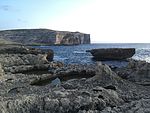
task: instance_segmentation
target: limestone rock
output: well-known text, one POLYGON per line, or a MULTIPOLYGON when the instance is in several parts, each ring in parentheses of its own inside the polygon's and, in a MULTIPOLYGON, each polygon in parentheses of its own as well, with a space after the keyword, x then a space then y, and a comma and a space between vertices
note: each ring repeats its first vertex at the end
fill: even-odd
POLYGON ((56 69, 54 72, 55 75, 60 76, 58 77, 62 80, 68 80, 72 78, 72 79, 75 78, 87 78, 95 76, 95 70, 93 66, 79 65, 75 65, 71 64, 73 65, 68 65, 68 66, 56 69))
MULTIPOLYGON (((34 86, 30 84, 32 80, 38 79, 36 80, 41 80, 49 76, 49 74, 42 74, 38 75, 34 74, 29 75, 23 74, 17 73, 19 74, 7 74, 5 77, 5 81, 0 82, 0 112, 9 113, 29 113, 33 112, 48 113, 52 112, 55 113, 65 113, 69 112, 82 113, 90 112, 93 113, 98 112, 96 113, 104 112, 102 113, 113 112, 123 112, 127 111, 130 112, 134 111, 134 109, 138 108, 139 113, 145 111, 149 111, 148 107, 150 106, 149 101, 145 99, 141 100, 141 98, 150 98, 150 92, 149 90, 126 81, 122 81, 122 79, 106 65, 99 63, 91 69, 96 68, 96 73, 95 77, 89 78, 84 78, 80 79, 76 78, 69 80, 60 82, 62 83, 56 86, 51 85, 50 80, 48 84, 40 86, 34 86), (133 99, 131 95, 134 97, 133 99)), ((77 70, 77 65, 75 66, 71 65, 70 70, 72 68, 77 70)), ((57 67, 63 65, 56 64, 52 64, 52 66, 57 67)), ((85 69, 88 68, 84 67, 85 69)))
POLYGON ((0 54, 33 54, 37 55, 38 54, 44 54, 44 51, 43 51, 39 49, 33 48, 28 46, 27 48, 27 46, 19 45, 0 45, 0 54))
POLYGON ((128 67, 126 67, 119 69, 116 70, 116 73, 123 78, 127 79, 133 82, 135 82, 139 84, 149 86, 150 84, 150 63, 148 63, 144 61, 129 60, 129 62, 127 66, 128 67))
POLYGON ((40 68, 40 67, 44 69, 44 68, 48 69, 48 65, 45 63, 49 63, 48 62, 44 57, 46 56, 41 54, 37 55, 27 54, 3 54, 1 55, 0 56, 0 62, 2 65, 5 72, 10 72, 14 73, 24 71, 31 70, 35 68, 36 69, 40 68))
POLYGON ((10 30, 0 31, 0 40, 10 41, 10 42, 14 43, 18 43, 28 45, 52 45, 57 44, 64 45, 85 44, 89 44, 90 42, 90 36, 91 35, 78 32, 59 31, 57 31, 46 29, 20 29, 16 30, 10 30))
MULTIPOLYGON (((45 84, 50 82, 48 81, 52 81, 59 78, 59 80, 64 81, 66 81, 70 79, 81 78, 87 78, 95 76, 95 72, 94 67, 92 70, 91 66, 87 67, 89 66, 79 65, 73 65, 65 66, 65 67, 60 65, 59 67, 59 63, 55 63, 51 62, 49 66, 50 67, 49 69, 49 73, 52 73, 47 76, 42 76, 38 78, 37 78, 31 82, 31 85, 40 85, 45 84)), ((65 86, 69 88, 70 86, 66 84, 65 86)), ((59 85, 59 82, 58 83, 59 85)))
POLYGON ((4 69, 3 71, 2 67, 0 62, 0 79, 1 77, 4 73, 4 69))
POLYGON ((109 107, 105 108, 101 113, 134 113, 132 112, 141 113, 149 113, 150 111, 150 100, 148 99, 142 99, 128 103, 125 104, 118 107, 111 108, 109 107))
POLYGON ((79 65, 75 64, 69 65, 64 65, 63 63, 54 61, 48 62, 46 53, 25 47, 28 50, 22 49, 23 53, 20 52, 20 49, 12 50, 16 53, 11 53, 11 47, 6 52, 6 45, 5 48, 1 46, 0 51, 4 51, 0 55, 0 74, 3 74, 3 79, 0 79, 0 113, 130 113, 135 112, 139 113, 150 112, 150 89, 148 84, 142 84, 149 80, 149 72, 150 64, 142 61, 138 61, 130 60, 127 67, 112 69, 107 65, 100 62, 97 63, 97 65, 79 65), (29 71, 33 72, 35 69, 36 73, 22 73, 25 71, 29 71), (37 71, 46 69, 46 73, 41 73, 37 71), (127 76, 126 79, 121 76, 124 72, 127 76))
MULTIPOLYGON (((74 112, 78 112, 81 110, 96 110, 100 111, 104 109, 107 106, 111 106, 111 107, 119 105, 123 102, 116 91, 106 89, 100 86, 92 88, 89 87, 87 81, 86 83, 86 79, 75 79, 71 81, 71 80, 66 82, 73 85, 77 88, 73 89, 65 89, 62 87, 64 83, 62 83, 62 86, 52 87, 49 85, 45 86, 35 87, 26 84, 25 81, 29 75, 28 76, 22 75, 18 75, 15 80, 7 82, 0 83, 1 87, 0 97, 3 97, 0 102, 0 112, 9 113, 18 113, 22 112, 23 113, 34 112, 47 113, 51 112, 55 113, 60 112, 58 113, 74 112), (101 89, 101 91, 93 91, 93 89, 101 89), (79 87, 82 86, 82 88, 79 87)), ((13 76, 17 76, 16 74, 14 75, 10 75, 13 76)), ((30 77, 32 76, 34 75, 30 75, 30 77)))
POLYGON ((94 49, 86 51, 89 52, 93 55, 95 60, 124 60, 128 58, 131 58, 135 53, 135 49, 133 48, 108 48, 106 49, 94 49))
POLYGON ((88 34, 86 34, 78 32, 62 32, 58 31, 56 37, 56 43, 55 44, 71 45, 74 44, 72 45, 81 44, 89 44, 90 42, 90 35, 88 34))
POLYGON ((52 61, 53 59, 54 54, 52 50, 49 50, 49 52, 43 51, 39 49, 35 49, 30 47, 21 46, 17 45, 1 45, 0 48, 0 62, 2 66, 4 71, 7 72, 15 73, 27 71, 32 70, 48 70, 49 66, 49 61, 52 61))
POLYGON ((102 62, 97 62, 96 73, 96 75, 90 79, 88 80, 93 81, 98 81, 102 83, 100 84, 104 84, 108 86, 109 85, 113 84, 117 84, 118 79, 119 80, 122 81, 122 79, 113 71, 111 69, 108 65, 104 64, 100 63, 102 62))

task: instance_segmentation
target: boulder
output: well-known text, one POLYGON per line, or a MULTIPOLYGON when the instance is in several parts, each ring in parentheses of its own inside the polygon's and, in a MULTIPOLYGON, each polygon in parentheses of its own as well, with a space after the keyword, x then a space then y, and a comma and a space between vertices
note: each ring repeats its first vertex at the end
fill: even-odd
POLYGON ((131 58, 135 53, 135 48, 108 48, 104 49, 95 49, 89 50, 86 52, 90 52, 93 56, 95 60, 124 60, 128 58, 131 58))
POLYGON ((90 78, 86 81, 91 82, 99 81, 100 82, 103 87, 104 85, 104 87, 109 89, 108 86, 113 86, 114 88, 116 84, 117 86, 118 81, 122 82, 122 79, 113 71, 111 69, 108 65, 104 64, 100 63, 102 62, 97 62, 97 66, 95 67, 96 69, 96 75, 91 78, 90 78))

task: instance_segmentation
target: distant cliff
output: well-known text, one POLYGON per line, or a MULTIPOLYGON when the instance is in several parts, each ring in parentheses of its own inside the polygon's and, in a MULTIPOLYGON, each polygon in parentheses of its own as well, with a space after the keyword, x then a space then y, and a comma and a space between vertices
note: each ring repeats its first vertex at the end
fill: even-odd
POLYGON ((85 44, 89 44, 90 42, 90 34, 86 34, 78 32, 59 31, 52 30, 46 29, 19 29, 15 30, 6 30, 0 31, 0 40, 5 40, 6 42, 19 43, 27 45, 55 45, 53 44, 68 45, 85 44))

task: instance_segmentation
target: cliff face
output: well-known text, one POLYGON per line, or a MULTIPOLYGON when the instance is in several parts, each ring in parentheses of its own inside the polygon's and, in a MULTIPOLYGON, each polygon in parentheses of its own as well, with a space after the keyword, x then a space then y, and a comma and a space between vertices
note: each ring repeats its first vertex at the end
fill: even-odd
POLYGON ((90 42, 90 35, 89 34, 85 34, 77 32, 57 32, 56 35, 57 33, 56 38, 56 44, 89 44, 90 42))
POLYGON ((8 30, 0 31, 0 39, 6 40, 7 41, 19 43, 24 44, 28 44, 26 45, 33 44, 47 45, 60 44, 68 45, 77 44, 89 44, 90 42, 90 34, 86 34, 78 32, 59 31, 50 30, 46 29, 19 29, 17 30, 8 30))

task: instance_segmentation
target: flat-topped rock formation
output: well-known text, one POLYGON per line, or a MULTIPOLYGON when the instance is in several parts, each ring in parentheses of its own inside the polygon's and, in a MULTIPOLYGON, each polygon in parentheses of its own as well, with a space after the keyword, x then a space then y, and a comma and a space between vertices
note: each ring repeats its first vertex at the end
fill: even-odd
MULTIPOLYGON (((16 73, 23 71, 36 70, 36 69, 43 70, 48 70, 48 62, 53 60, 53 58, 54 54, 52 50, 43 51, 39 49, 37 49, 30 47, 23 46, 17 45, 0 45, 0 65, 3 67, 1 67, 5 72, 9 72, 16 73)), ((1 71, 2 73, 2 70, 1 71)))
POLYGON ((94 49, 86 51, 89 52, 93 55, 95 60, 124 60, 128 58, 131 58, 135 53, 135 48, 107 48, 103 49, 94 49))
POLYGON ((56 44, 61 45, 68 45, 85 44, 89 44, 90 42, 90 34, 86 34, 78 32, 59 31, 58 31, 46 29, 18 29, 14 30, 8 30, 0 31, 0 40, 4 41, 2 42, 8 44, 12 43, 16 43, 28 45, 52 45, 56 44))

